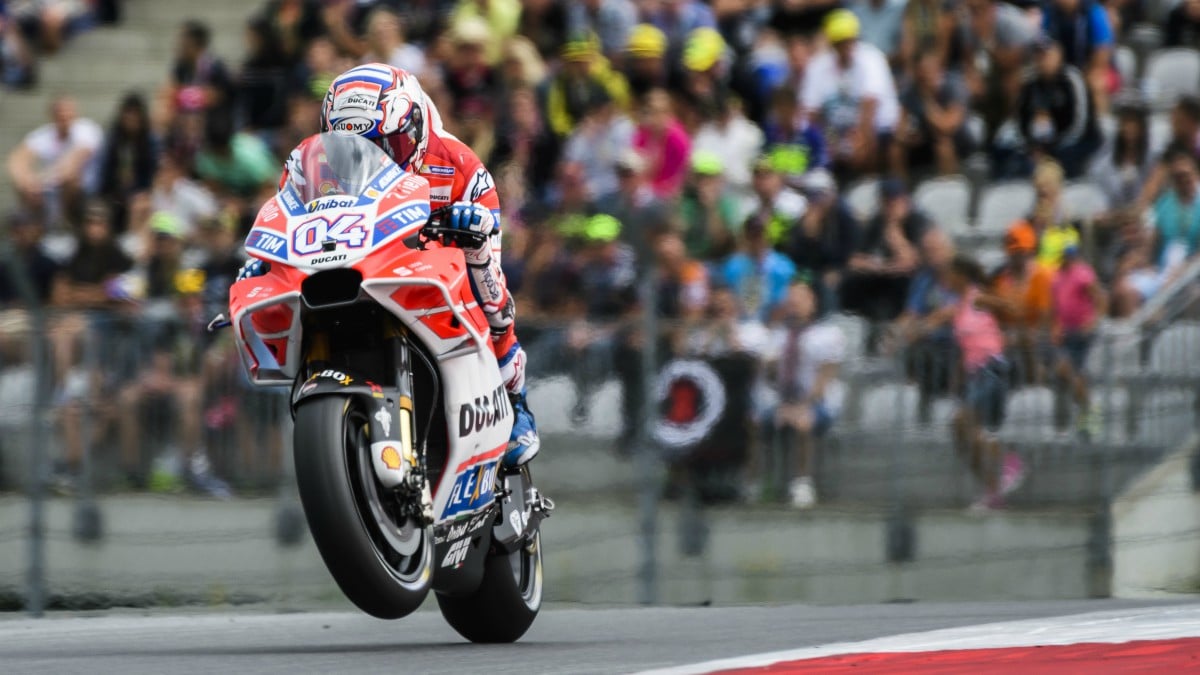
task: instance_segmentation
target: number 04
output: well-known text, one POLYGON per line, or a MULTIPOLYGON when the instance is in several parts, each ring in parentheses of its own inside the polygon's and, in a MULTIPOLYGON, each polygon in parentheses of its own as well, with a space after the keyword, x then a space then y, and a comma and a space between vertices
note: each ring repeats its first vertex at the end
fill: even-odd
POLYGON ((324 242, 331 239, 345 244, 351 248, 358 248, 362 246, 367 236, 366 229, 360 222, 363 218, 363 214, 344 214, 332 222, 326 217, 317 217, 309 220, 296 227, 293 233, 293 247, 296 252, 303 255, 313 254, 322 251, 324 242))

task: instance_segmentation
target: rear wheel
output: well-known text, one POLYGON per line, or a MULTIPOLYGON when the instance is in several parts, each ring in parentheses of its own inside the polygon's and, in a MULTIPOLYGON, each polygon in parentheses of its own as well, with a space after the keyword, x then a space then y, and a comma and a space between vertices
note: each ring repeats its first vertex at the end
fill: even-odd
POLYGON ((393 619, 405 616, 419 607, 431 588, 433 546, 431 532, 406 514, 413 512, 394 491, 385 489, 375 476, 370 456, 369 422, 365 407, 353 397, 323 396, 303 401, 296 410, 294 447, 297 482, 308 525, 324 562, 344 594, 363 611, 378 618, 393 619))
POLYGON ((532 624, 540 609, 543 589, 542 551, 540 545, 540 533, 535 532, 525 544, 511 554, 491 554, 486 561, 483 579, 479 589, 471 595, 461 596, 436 595, 442 615, 454 629, 470 641, 478 643, 511 643, 520 638, 532 624))

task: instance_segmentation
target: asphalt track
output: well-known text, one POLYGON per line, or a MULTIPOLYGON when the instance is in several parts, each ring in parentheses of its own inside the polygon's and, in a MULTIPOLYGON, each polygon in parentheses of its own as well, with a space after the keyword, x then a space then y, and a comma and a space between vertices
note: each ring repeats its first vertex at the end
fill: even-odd
POLYGON ((1115 601, 1059 601, 1007 603, 915 604, 833 607, 802 606, 693 608, 546 608, 529 633, 516 645, 484 646, 467 644, 432 611, 423 611, 397 622, 387 622, 352 613, 257 613, 253 611, 175 613, 109 613, 91 616, 57 616, 36 620, 14 617, 0 620, 0 671, 7 673, 310 673, 386 672, 407 673, 627 673, 763 652, 944 628, 1144 606, 1154 603, 1115 601))

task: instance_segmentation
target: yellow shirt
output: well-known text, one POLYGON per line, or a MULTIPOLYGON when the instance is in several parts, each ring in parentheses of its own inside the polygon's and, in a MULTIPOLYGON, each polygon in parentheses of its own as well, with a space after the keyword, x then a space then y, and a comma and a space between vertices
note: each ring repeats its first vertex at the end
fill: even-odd
POLYGON ((1073 246, 1077 247, 1081 244, 1078 230, 1068 225, 1057 225, 1047 228, 1041 235, 1037 257, 1038 263, 1051 270, 1057 270, 1061 263, 1064 249, 1073 246))

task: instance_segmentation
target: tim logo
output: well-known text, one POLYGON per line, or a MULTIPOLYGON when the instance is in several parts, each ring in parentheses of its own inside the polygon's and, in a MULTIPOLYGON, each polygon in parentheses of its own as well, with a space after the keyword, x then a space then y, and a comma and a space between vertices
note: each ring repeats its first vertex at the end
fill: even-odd
POLYGON ((459 438, 464 437, 491 427, 510 414, 510 405, 507 393, 504 387, 500 385, 489 395, 475 398, 473 403, 464 404, 460 407, 459 420, 459 438))
POLYGON ((256 250, 263 253, 282 258, 286 258, 287 254, 286 241, 284 238, 276 236, 262 230, 255 230, 250 233, 246 243, 247 248, 256 250))
POLYGON ((458 474, 442 517, 447 518, 462 513, 469 513, 485 506, 492 502, 496 475, 499 464, 498 460, 487 463, 482 463, 471 467, 458 474))
POLYGON ((378 222, 375 227, 373 240, 373 244, 378 244, 395 233, 412 225, 425 222, 429 216, 429 208, 423 205, 416 205, 403 208, 394 212, 387 218, 378 222))

